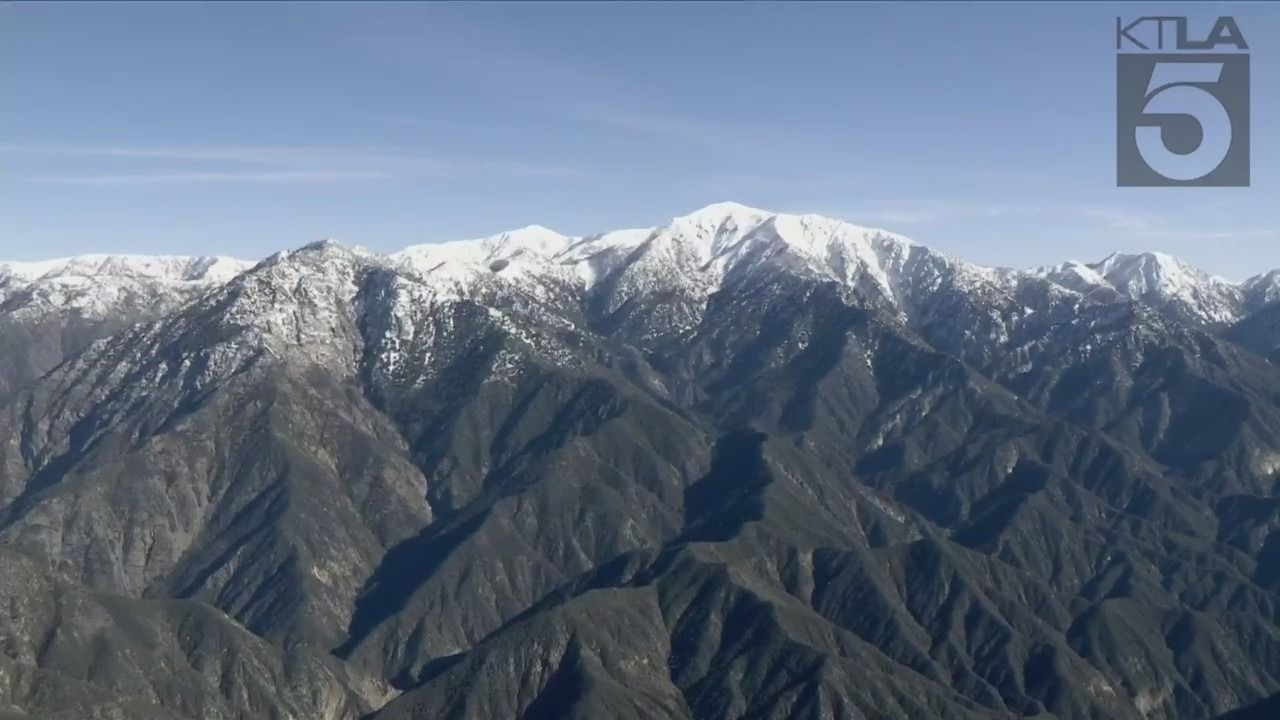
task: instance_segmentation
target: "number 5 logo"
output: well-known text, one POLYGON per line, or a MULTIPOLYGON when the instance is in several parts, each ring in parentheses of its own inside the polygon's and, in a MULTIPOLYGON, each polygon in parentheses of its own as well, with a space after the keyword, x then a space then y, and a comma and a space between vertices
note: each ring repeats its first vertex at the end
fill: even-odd
POLYGON ((1129 53, 1117 55, 1117 179, 1120 186, 1202 185, 1207 186, 1245 186, 1249 184, 1249 58, 1247 54, 1201 53, 1158 54, 1129 53))
POLYGON ((1152 170, 1171 180, 1188 181, 1203 177, 1219 167, 1228 154, 1232 140, 1231 117, 1218 97, 1200 86, 1219 83, 1223 66, 1222 62, 1159 62, 1154 65, 1146 95, 1147 101, 1142 111, 1144 116, 1187 116, 1199 123, 1200 141, 1190 153, 1181 153, 1171 150, 1166 143, 1166 133, 1170 128, 1160 125, 1140 125, 1135 128, 1135 138, 1139 154, 1152 170))

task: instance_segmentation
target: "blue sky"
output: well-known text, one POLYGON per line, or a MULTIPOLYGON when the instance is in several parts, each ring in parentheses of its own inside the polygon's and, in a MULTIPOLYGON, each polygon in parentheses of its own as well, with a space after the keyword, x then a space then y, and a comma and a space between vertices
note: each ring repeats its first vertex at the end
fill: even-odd
POLYGON ((727 198, 775 210, 817 212, 894 230, 977 262, 1018 266, 1103 257, 1112 250, 1165 250, 1232 279, 1280 264, 1280 96, 1280 6, 1177 3, 1193 19, 1233 14, 1252 47, 1253 186, 1245 189, 1116 189, 1114 174, 1114 17, 1148 13, 1153 6, 1082 4, 736 4, 88 3, 0 3, 0 259, 32 259, 86 252, 213 253, 255 257, 329 236, 377 249, 487 234, 536 222, 572 235, 654 223, 727 198))

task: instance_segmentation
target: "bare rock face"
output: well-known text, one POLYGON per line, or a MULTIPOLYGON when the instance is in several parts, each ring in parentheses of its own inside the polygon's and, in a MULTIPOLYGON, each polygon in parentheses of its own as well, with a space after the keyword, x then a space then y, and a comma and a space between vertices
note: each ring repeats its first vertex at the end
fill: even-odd
POLYGON ((721 203, 655 228, 571 238, 538 227, 384 256, 326 241, 250 264, 226 260, 96 258, 0 268, 0 717, 177 718, 986 718, 1202 719, 1264 705, 1280 688, 1280 376, 1273 364, 1271 274, 1235 286, 1157 254, 1023 272, 968 265, 888 232, 721 203))

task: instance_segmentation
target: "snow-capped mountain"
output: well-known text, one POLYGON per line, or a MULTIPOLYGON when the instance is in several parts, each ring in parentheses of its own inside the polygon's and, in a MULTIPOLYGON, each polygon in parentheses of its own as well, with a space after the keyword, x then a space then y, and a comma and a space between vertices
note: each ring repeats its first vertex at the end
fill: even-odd
POLYGON ((162 295, 185 296, 212 286, 223 284, 250 267, 253 263, 226 257, 195 257, 98 254, 34 262, 0 262, 0 301, 13 309, 17 306, 59 308, 92 317, 101 317, 116 311, 120 303, 131 302, 146 303, 149 299, 162 295))
POLYGON ((1239 321, 1252 308, 1248 302, 1248 288, 1261 281, 1254 277, 1244 283, 1236 284, 1206 273, 1164 253, 1150 252, 1138 254, 1114 254, 1096 263, 1068 262, 1055 267, 1038 269, 1036 273, 1064 286, 1089 293, 1105 293, 1111 290, 1165 312, 1210 326, 1223 327, 1239 321))
MULTIPOLYGON (((574 238, 534 225, 483 238, 412 246, 383 258, 369 252, 366 256, 423 277, 437 295, 447 292, 460 297, 501 287, 541 295, 570 286, 588 293, 607 281, 613 303, 620 305, 640 293, 675 292, 701 302, 731 279, 739 279, 760 269, 779 268, 831 281, 887 301, 902 313, 908 312, 911 297, 938 288, 944 279, 974 293, 1007 295, 1026 279, 1042 278, 1094 300, 1115 301, 1118 295, 1207 324, 1226 326, 1280 295, 1280 272, 1267 273, 1237 284, 1207 274, 1163 253, 1115 254, 1091 265, 1074 261, 1026 272, 977 266, 920 246, 897 234, 820 216, 779 214, 728 202, 713 204, 655 227, 614 231, 574 238)), ((0 262, 0 300, 70 309, 88 315, 103 315, 124 301, 169 295, 186 296, 227 282, 255 263, 224 257, 91 255, 41 262, 0 262)))
POLYGON ((1253 311, 1280 299, 1280 270, 1272 270, 1252 277, 1243 282, 1240 286, 1244 293, 1246 309, 1253 311))
POLYGON ((9 335, 27 339, 0 346, 0 398, 10 389, 41 375, 84 349, 91 342, 137 322, 155 319, 195 299, 204 292, 222 286, 254 264, 225 257, 195 257, 119 255, 86 255, 39 262, 0 262, 0 328, 9 335))
MULTIPOLYGON (((915 245, 900 235, 818 216, 777 214, 733 203, 717 203, 651 228, 619 230, 578 238, 567 237, 536 226, 471 241, 415 246, 393 255, 427 276, 453 281, 463 276, 477 282, 496 276, 505 279, 535 275, 577 278, 585 291, 607 280, 635 292, 675 289, 705 295, 719 288, 731 276, 775 266, 854 286, 865 285, 888 297, 894 297, 890 275, 901 274, 915 245)), ((957 262, 976 278, 994 279, 1000 274, 957 262)))
MULTIPOLYGON (((638 341, 657 343, 698 329, 713 294, 781 274, 835 284, 974 363, 996 362, 991 341, 1008 344, 1018 338, 1034 347, 1040 325, 1051 319, 1079 322, 1081 307, 1136 303, 1172 319, 1220 329, 1233 325, 1280 293, 1276 272, 1236 284, 1211 276, 1164 254, 1114 255, 1094 264, 1075 262, 1027 271, 978 266, 922 246, 898 234, 820 216, 783 214, 727 202, 710 205, 657 226, 572 237, 535 225, 479 239, 413 246, 386 256, 329 241, 276 255, 258 264, 236 259, 96 255, 33 263, 0 263, 0 299, 10 320, 64 312, 92 321, 150 319, 223 286, 236 290, 225 317, 259 329, 275 348, 304 344, 308 335, 331 338, 335 317, 316 323, 316 298, 331 296, 344 303, 357 293, 358 278, 372 267, 382 270, 394 299, 384 316, 388 358, 413 333, 436 324, 443 309, 456 302, 476 302, 548 353, 567 362, 569 355, 528 324, 574 330, 596 321, 629 326, 638 341)), ((67 355, 51 354, 39 368, 67 355)), ((102 332, 118 325, 104 321, 102 332)))
POLYGON ((325 240, 253 263, 226 259, 105 257, 0 265, 0 710, 21 717, 312 717, 326 720, 582 716, 669 720, 818 717, 1111 720, 1206 718, 1280 692, 1275 608, 1280 606, 1280 369, 1277 273, 1234 286, 1161 255, 1122 256, 1031 271, 980 267, 879 229, 722 202, 652 227, 570 237, 536 225, 476 240, 416 246, 388 255, 325 240))
POLYGON ((541 226, 534 225, 479 239, 411 246, 390 256, 424 274, 428 274, 442 282, 456 282, 461 288, 488 276, 498 274, 505 279, 512 279, 529 272, 545 272, 548 262, 567 248, 573 239, 541 226))
MULTIPOLYGON (((464 295, 497 285, 512 286, 526 292, 540 286, 563 289, 566 285, 605 302, 610 313, 639 298, 663 295, 693 306, 705 305, 707 298, 730 283, 775 270, 838 283, 844 287, 880 299, 906 313, 911 296, 937 287, 946 279, 978 293, 1007 293, 1018 283, 1018 273, 969 264, 915 244, 901 235, 819 216, 778 214, 734 203, 716 203, 657 227, 620 230, 577 238, 564 236, 536 226, 477 240, 412 247, 391 256, 439 287, 464 295)), ((688 307, 680 317, 666 318, 687 329, 697 322, 697 307, 688 307)))

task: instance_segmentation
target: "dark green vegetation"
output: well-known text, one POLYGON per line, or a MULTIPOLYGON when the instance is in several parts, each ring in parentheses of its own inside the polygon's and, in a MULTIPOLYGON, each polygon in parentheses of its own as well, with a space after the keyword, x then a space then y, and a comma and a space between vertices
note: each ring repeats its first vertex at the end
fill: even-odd
POLYGON ((1253 704, 1230 718, 1274 718, 1280 667, 1280 373, 1266 358, 1271 341, 1243 342, 1253 321, 1217 328, 1114 294, 1083 294, 1030 274, 981 281, 961 265, 912 245, 887 291, 817 276, 791 262, 780 240, 760 236, 710 291, 638 272, 661 238, 602 263, 605 276, 585 289, 554 276, 449 295, 379 258, 324 244, 274 259, 203 295, 102 327, 97 340, 58 341, 66 320, 55 312, 0 318, 0 357, 23 359, 0 383, 0 717, 7 718, 637 718, 916 718, 1207 719, 1253 704))

